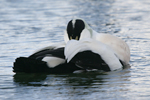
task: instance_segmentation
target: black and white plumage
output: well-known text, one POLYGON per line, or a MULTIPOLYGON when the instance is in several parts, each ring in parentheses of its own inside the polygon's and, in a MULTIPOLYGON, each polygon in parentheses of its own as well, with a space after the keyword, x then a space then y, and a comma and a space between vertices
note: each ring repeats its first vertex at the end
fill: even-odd
MULTIPOLYGON (((99 59, 99 55, 96 54, 91 52, 92 51, 85 51, 77 53, 70 62, 67 62, 65 59, 64 51, 64 47, 55 48, 52 46, 41 49, 28 57, 21 57, 17 58, 15 62, 14 63, 13 71, 17 73, 19 72, 32 73, 47 73, 56 74, 67 73, 82 72, 88 70, 90 70, 94 68, 98 67, 98 69, 103 69, 94 65, 100 64, 102 63, 97 60, 93 60, 93 58, 98 59, 99 59), (77 65, 84 65, 87 67, 84 68, 81 68, 77 65), (90 56, 91 59, 85 59, 90 56), (89 62, 89 64, 88 64, 84 62, 89 62), (90 65, 89 67, 85 64, 90 65)), ((106 66, 105 71, 110 71, 109 68, 107 68, 106 66)))
MULTIPOLYGON (((104 61, 104 63, 101 67, 103 68, 107 66, 102 66, 106 64, 109 68, 111 72, 112 71, 116 70, 121 69, 126 66, 129 65, 130 57, 130 50, 127 44, 121 39, 115 36, 108 34, 97 33, 96 31, 92 30, 86 22, 82 19, 74 19, 69 22, 70 23, 72 24, 68 24, 69 29, 72 29, 71 32, 67 30, 65 34, 67 37, 67 34, 69 38, 77 39, 80 41, 74 40, 72 40, 70 41, 69 40, 68 38, 65 38, 65 42, 66 41, 69 41, 69 42, 68 42, 65 47, 65 56, 67 60, 67 62, 70 62, 75 56, 77 54, 80 52, 83 52, 88 50, 92 53, 98 54, 100 56, 99 61, 99 62, 104 61), (78 26, 77 22, 78 23, 82 23, 82 29, 84 29, 80 32, 79 33, 81 34, 75 33, 74 33, 78 26)), ((85 69, 85 66, 77 65, 81 67, 81 68, 84 67, 85 69)), ((86 58, 89 59, 91 59, 91 57, 86 58)), ((94 58, 93 58, 93 59, 97 60, 94 58)), ((88 66, 87 64, 86 66, 88 66)), ((106 71, 105 69, 104 71, 106 71)))
POLYGON ((18 72, 37 73, 37 72, 58 73, 70 73, 74 72, 78 70, 89 71, 94 70, 113 71, 118 69, 122 69, 126 64, 129 64, 130 56, 130 51, 128 45, 122 40, 114 36, 106 34, 100 34, 91 29, 87 23, 84 20, 80 19, 73 19, 68 23, 67 28, 65 32, 64 37, 65 42, 59 43, 42 49, 36 52, 30 56, 28 57, 18 57, 14 63, 13 71, 17 73, 18 72))
POLYGON ((76 70, 80 70, 81 69, 76 66, 75 65, 75 64, 71 62, 67 63, 65 59, 64 52, 64 47, 60 47, 62 48, 54 48, 44 49, 37 52, 28 57, 21 57, 17 58, 15 62, 14 63, 13 71, 17 73, 17 72, 34 73, 49 73, 54 74, 59 73, 57 74, 64 73, 72 73, 76 70))

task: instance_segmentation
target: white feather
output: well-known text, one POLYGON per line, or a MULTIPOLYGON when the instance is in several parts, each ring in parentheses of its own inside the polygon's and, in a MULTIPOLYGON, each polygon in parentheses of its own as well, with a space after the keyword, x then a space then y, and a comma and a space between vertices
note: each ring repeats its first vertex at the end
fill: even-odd
MULTIPOLYGON (((53 68, 56 66, 60 64, 65 63, 65 61, 67 60, 56 57, 54 57, 49 55, 49 56, 43 58, 42 61, 48 62, 47 63, 48 67, 53 68)), ((36 51, 35 53, 46 49, 59 49, 57 48, 65 47, 66 43, 64 42, 60 42, 62 43, 57 43, 50 45, 52 46, 45 47, 41 49, 36 51)))
POLYGON ((121 39, 115 36, 108 34, 106 34, 94 33, 92 38, 105 44, 109 46, 115 53, 120 60, 124 62, 124 64, 129 64, 130 58, 130 50, 128 45, 121 39))
POLYGON ((60 58, 54 57, 45 57, 41 60, 47 62, 48 67, 53 68, 60 64, 65 63, 65 60, 60 58))
POLYGON ((92 35, 88 29, 86 27, 82 32, 79 40, 80 40, 91 37, 92 35))
POLYGON ((69 38, 66 30, 65 29, 64 36, 64 40, 66 44, 69 40, 69 38))
POLYGON ((76 20, 74 18, 72 21, 73 28, 75 28, 75 24, 76 20))
POLYGON ((109 66, 112 71, 115 70, 122 68, 122 66, 118 58, 116 57, 114 52, 110 47, 99 41, 94 40, 89 38, 85 39, 83 39, 79 41, 74 40, 70 40, 67 44, 65 48, 65 56, 67 60, 68 63, 78 52, 86 51, 84 50, 90 50, 95 53, 99 54, 102 58, 109 66))

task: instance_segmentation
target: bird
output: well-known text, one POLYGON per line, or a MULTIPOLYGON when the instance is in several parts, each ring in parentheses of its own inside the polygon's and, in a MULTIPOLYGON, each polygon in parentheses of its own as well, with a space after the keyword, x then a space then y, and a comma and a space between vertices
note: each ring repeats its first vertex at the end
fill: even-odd
POLYGON ((91 28, 83 19, 79 18, 75 19, 73 19, 68 22, 66 29, 64 33, 64 42, 63 42, 46 47, 39 50, 28 57, 20 57, 15 60, 14 64, 13 71, 17 73, 18 72, 37 73, 38 72, 59 73, 73 73, 79 70, 84 71, 82 72, 89 71, 101 70, 104 71, 112 71, 120 69, 129 64, 130 56, 130 50, 128 45, 121 39, 115 36, 108 34, 106 34, 98 33, 91 28))
MULTIPOLYGON (((130 50, 128 44, 120 38, 110 34, 107 34, 99 33, 93 30, 83 19, 79 18, 78 19, 74 19, 69 22, 68 25, 67 31, 65 33, 66 36, 68 36, 68 38, 65 38, 65 41, 69 41, 68 42, 65 47, 65 56, 68 62, 72 61, 72 59, 75 59, 76 55, 80 52, 89 51, 92 53, 98 54, 100 56, 99 61, 99 65, 101 65, 100 69, 105 69, 106 65, 107 65, 107 67, 106 69, 108 69, 111 71, 122 69, 126 66, 129 66, 130 56, 130 50), (103 59, 103 65, 101 62, 103 59), (75 40, 70 40, 73 39, 75 40)), ((85 64, 87 68, 91 68, 92 70, 91 64, 85 63, 84 61, 84 65, 82 61, 83 59, 78 61, 83 64, 78 64, 77 65, 81 68, 85 68, 85 64)), ((88 58, 83 58, 86 59, 91 59, 90 57, 86 57, 88 58)), ((93 59, 96 60, 94 57, 93 59)), ((106 71, 108 70, 104 70, 106 71)))
MULTIPOLYGON (((71 62, 67 63, 65 58, 64 51, 65 46, 67 42, 68 41, 63 41, 59 43, 54 43, 54 44, 40 49, 35 52, 29 56, 27 57, 20 57, 16 58, 14 63, 13 64, 13 72, 18 73, 22 72, 27 73, 50 73, 54 74, 64 73, 72 73, 76 71, 76 70, 80 70, 82 68, 77 67, 75 63, 71 62)), ((64 35, 64 39, 68 38, 70 40, 71 38, 66 37, 66 35, 64 35)), ((69 30, 69 24, 66 29, 67 30, 69 30)), ((79 27, 80 29, 80 26, 77 26, 77 31, 79 27)), ((82 55, 81 53, 80 56, 82 55)))

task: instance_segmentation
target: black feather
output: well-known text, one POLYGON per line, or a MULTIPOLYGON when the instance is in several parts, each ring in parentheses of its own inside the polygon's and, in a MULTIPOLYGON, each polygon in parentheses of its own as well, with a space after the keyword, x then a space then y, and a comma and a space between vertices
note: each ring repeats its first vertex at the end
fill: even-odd
POLYGON ((109 67, 100 56, 100 55, 97 54, 92 52, 93 51, 82 51, 84 52, 79 52, 79 53, 75 55, 71 61, 72 62, 79 66, 80 67, 84 69, 96 69, 106 71, 110 71, 110 68, 109 67))
POLYGON ((44 58, 44 57, 49 55, 52 56, 60 58, 65 59, 64 52, 64 47, 56 49, 45 49, 35 53, 30 56, 29 57, 29 58, 38 59, 40 60, 44 58))
POLYGON ((62 64, 58 65, 53 68, 48 67, 46 62, 41 60, 43 59, 43 58, 47 56, 51 56, 60 58, 64 59, 65 58, 64 53, 64 48, 60 48, 56 49, 48 49, 42 50, 31 55, 32 56, 26 57, 20 57, 16 59, 14 63, 13 72, 19 73, 17 72, 33 73, 53 73, 51 74, 56 73, 71 73, 75 71, 76 70, 80 70, 80 68, 75 65, 76 64, 69 62, 71 63, 66 63, 66 62, 62 64))
POLYGON ((19 73, 18 72, 33 73, 46 73, 55 74, 68 73, 72 73, 77 70, 80 70, 80 68, 79 68, 72 63, 67 63, 61 64, 53 68, 49 68, 46 63, 46 62, 40 60, 23 57, 20 57, 19 59, 18 57, 14 63, 13 72, 19 73))
MULTIPOLYGON (((87 70, 96 69, 106 71, 111 71, 109 67, 101 57, 99 54, 94 53, 91 51, 89 51, 89 50, 77 53, 71 60, 69 63, 65 62, 65 63, 58 65, 53 68, 48 67, 46 62, 42 61, 43 57, 49 56, 58 57, 64 59, 65 59, 64 52, 64 48, 59 48, 57 49, 46 49, 33 54, 31 56, 27 57, 21 57, 17 58, 15 62, 14 63, 13 71, 17 73, 19 72, 34 73, 41 73, 41 72, 54 74, 57 73, 71 73, 77 70, 87 70)), ((120 61, 122 65, 124 63, 120 61)))

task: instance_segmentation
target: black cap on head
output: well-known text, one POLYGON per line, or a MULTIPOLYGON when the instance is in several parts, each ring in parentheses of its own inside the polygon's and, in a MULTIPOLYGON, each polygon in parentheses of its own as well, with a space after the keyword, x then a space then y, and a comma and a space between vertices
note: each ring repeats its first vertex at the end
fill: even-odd
POLYGON ((84 20, 78 19, 74 20, 69 21, 67 28, 67 30, 68 36, 70 40, 73 39, 79 40, 81 33, 84 29, 85 27, 85 25, 83 21, 84 20))

